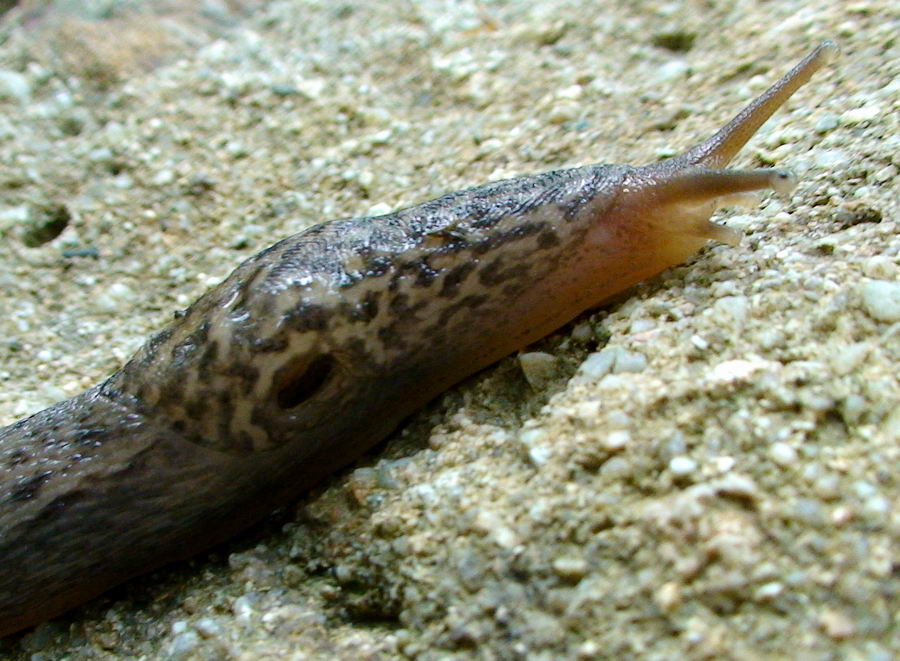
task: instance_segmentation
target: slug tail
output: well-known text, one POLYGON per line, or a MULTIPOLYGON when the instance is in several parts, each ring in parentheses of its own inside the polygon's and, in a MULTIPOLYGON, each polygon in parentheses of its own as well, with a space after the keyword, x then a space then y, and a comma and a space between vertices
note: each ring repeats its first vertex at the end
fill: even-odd
POLYGON ((839 50, 838 45, 831 41, 825 41, 813 51, 782 78, 746 107, 735 117, 711 137, 676 159, 685 166, 698 165, 714 168, 721 168, 728 164, 753 135, 791 95, 807 82, 816 71, 835 58, 839 50))

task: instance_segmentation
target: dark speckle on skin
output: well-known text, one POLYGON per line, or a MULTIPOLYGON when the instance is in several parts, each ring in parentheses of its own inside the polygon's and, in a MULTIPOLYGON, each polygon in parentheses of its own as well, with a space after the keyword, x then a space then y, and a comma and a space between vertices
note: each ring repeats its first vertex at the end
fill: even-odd
POLYGON ((364 323, 369 322, 377 316, 379 308, 379 293, 373 290, 366 293, 362 300, 358 303, 345 303, 342 307, 343 316, 351 321, 364 323))
POLYGON ((389 272, 392 268, 393 262, 390 258, 383 256, 378 256, 370 258, 362 271, 363 278, 377 278, 389 272))
POLYGON ((529 264, 525 263, 519 263, 507 265, 502 257, 498 257, 481 269, 478 274, 479 281, 483 286, 490 287, 496 287, 510 280, 521 282, 522 278, 526 277, 531 269, 529 264))
POLYGON ((255 338, 252 343, 252 350, 256 353, 279 353, 284 351, 287 347, 288 341, 285 335, 280 334, 273 337, 255 338))
POLYGON ((186 415, 190 418, 197 419, 202 416, 206 404, 204 400, 202 397, 189 398, 185 404, 186 415))
POLYGON ((303 301, 301 304, 285 313, 285 322, 290 324, 300 332, 307 331, 319 331, 325 329, 331 315, 329 311, 322 306, 303 301))
POLYGON ((17 487, 10 493, 9 500, 12 502, 21 502, 34 498, 37 493, 45 482, 53 475, 53 471, 45 471, 36 475, 21 480, 17 487))
POLYGON ((560 243, 559 235, 551 229, 546 229, 537 236, 537 246, 540 250, 544 250, 557 247, 560 243))
POLYGON ((425 257, 418 261, 415 266, 417 275, 413 286, 420 288, 425 288, 430 286, 439 275, 439 272, 433 268, 428 264, 427 257, 425 257))
POLYGON ((489 296, 485 294, 471 294, 449 305, 442 310, 438 320, 438 327, 446 325, 454 315, 463 310, 477 308, 489 299, 489 296))
POLYGON ((404 293, 400 293, 391 298, 389 302, 389 309, 392 314, 399 317, 408 313, 409 309, 409 295, 404 293))
POLYGON ((242 364, 231 362, 225 371, 229 377, 233 377, 239 382, 236 386, 235 390, 244 395, 249 395, 259 378, 259 369, 251 365, 242 364))
POLYGON ((209 341, 202 349, 201 357, 198 364, 199 368, 198 372, 198 376, 201 381, 208 382, 211 375, 211 367, 217 360, 219 353, 219 344, 215 341, 209 341))
POLYGON ((11 469, 15 468, 16 466, 27 461, 29 457, 28 453, 20 449, 21 450, 16 450, 9 455, 7 463, 8 468, 11 469))
POLYGON ((444 276, 440 291, 438 292, 438 296, 445 298, 451 298, 455 296, 460 286, 466 279, 476 268, 476 263, 469 261, 461 264, 453 268, 444 276))
POLYGON ((106 435, 106 430, 101 428, 90 428, 86 429, 78 429, 72 436, 72 440, 76 443, 84 445, 85 444, 92 444, 103 439, 106 435))

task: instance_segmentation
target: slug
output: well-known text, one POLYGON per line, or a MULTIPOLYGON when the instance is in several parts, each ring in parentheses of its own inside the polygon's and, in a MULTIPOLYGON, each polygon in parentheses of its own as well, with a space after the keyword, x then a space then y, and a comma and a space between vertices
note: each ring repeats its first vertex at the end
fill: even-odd
POLYGON ((724 167, 763 123, 837 51, 826 41, 710 138, 677 157, 641 167, 599 164, 489 183, 382 216, 331 221, 287 238, 251 257, 147 342, 121 370, 87 391, 0 430, 0 635, 6 635, 57 615, 134 576, 191 555, 228 538, 362 454, 425 402, 472 373, 535 341, 638 282, 686 260, 710 240, 736 245, 740 234, 708 220, 722 199, 759 188, 788 192, 795 182, 789 172, 772 169, 735 170, 724 167))

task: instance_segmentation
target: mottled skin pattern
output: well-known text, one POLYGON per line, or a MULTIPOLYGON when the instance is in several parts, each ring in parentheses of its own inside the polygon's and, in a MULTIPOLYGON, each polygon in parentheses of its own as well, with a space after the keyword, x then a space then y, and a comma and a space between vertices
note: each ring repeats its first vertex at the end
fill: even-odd
POLYGON ((764 120, 821 65, 834 48, 826 43, 717 134, 681 157, 642 168, 597 165, 502 181, 456 193, 385 216, 330 222, 290 237, 252 257, 153 338, 122 369, 100 385, 0 431, 0 636, 55 615, 134 575, 194 553, 228 537, 383 439, 405 416, 460 379, 543 336, 629 286, 689 257, 710 239, 735 243, 734 233, 708 221, 718 198, 749 190, 787 187, 787 175, 773 170, 721 170, 764 120))
MULTIPOLYGON (((385 383, 432 391, 427 382, 438 377, 443 387, 469 373, 472 349, 491 353, 492 324, 513 314, 508 301, 522 298, 530 288, 551 289, 547 284, 576 253, 589 225, 587 216, 603 214, 627 168, 596 166, 511 180, 454 193, 422 205, 377 218, 359 218, 323 224, 278 243, 245 262, 229 278, 187 310, 184 316, 149 342, 105 388, 130 394, 184 437, 228 453, 243 454, 275 448, 307 436, 296 452, 307 456, 332 440, 333 432, 346 424, 347 411, 380 411, 398 396, 385 383), (322 384, 314 396, 290 402, 288 386, 312 366, 322 384), (445 364, 461 366, 461 374, 446 374, 445 364)), ((502 334, 529 331, 505 318, 502 334)))

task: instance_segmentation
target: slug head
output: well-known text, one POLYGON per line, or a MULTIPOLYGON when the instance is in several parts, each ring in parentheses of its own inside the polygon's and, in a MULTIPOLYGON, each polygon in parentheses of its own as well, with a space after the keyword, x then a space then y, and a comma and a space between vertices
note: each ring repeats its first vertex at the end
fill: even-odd
POLYGON ((628 175, 613 212, 605 222, 630 228, 624 241, 632 243, 656 263, 656 272, 684 261, 711 239, 734 246, 740 242, 740 233, 708 220, 717 208, 743 200, 749 191, 771 189, 782 195, 789 194, 796 184, 794 176, 786 170, 772 169, 739 170, 724 168, 765 121, 820 68, 834 57, 838 50, 836 44, 827 40, 711 137, 680 156, 632 170, 628 175))

